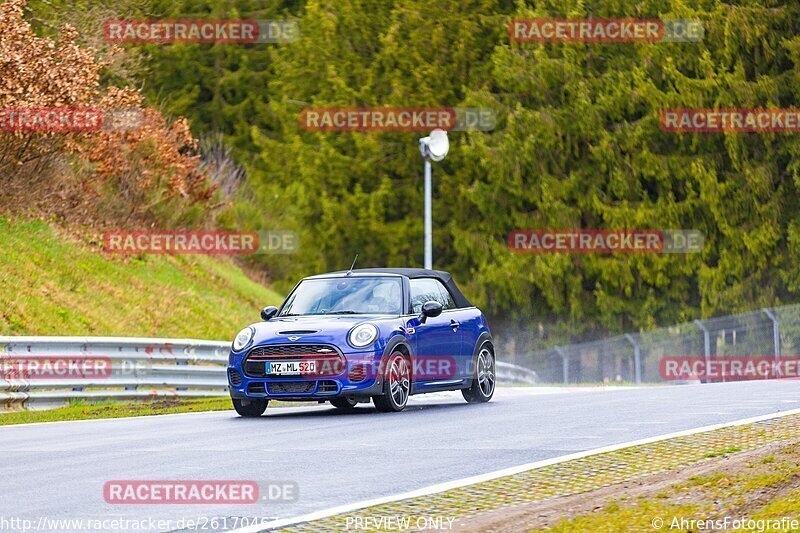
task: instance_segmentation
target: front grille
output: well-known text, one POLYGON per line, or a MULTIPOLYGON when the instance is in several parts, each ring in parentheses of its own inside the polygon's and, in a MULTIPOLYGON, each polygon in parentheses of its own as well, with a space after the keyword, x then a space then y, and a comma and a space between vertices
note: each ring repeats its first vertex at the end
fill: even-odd
POLYGON ((338 387, 336 382, 328 380, 322 380, 318 382, 317 393, 322 394, 330 393, 334 393, 338 392, 338 387))
POLYGON ((248 353, 243 364, 243 369, 246 376, 259 378, 274 377, 267 374, 265 368, 265 363, 269 361, 302 360, 314 360, 316 364, 316 372, 302 376, 305 377, 312 376, 317 377, 334 376, 342 374, 346 366, 346 362, 344 357, 335 346, 320 344, 298 345, 269 345, 255 347, 248 353))
POLYGON ((237 370, 233 369, 229 369, 228 372, 229 380, 232 385, 237 387, 241 385, 243 379, 241 375, 237 370))
POLYGON ((267 360, 293 358, 313 358, 338 354, 337 349, 333 346, 318 344, 306 345, 301 344, 297 345, 277 345, 259 346, 252 349, 247 355, 247 359, 267 360))
POLYGON ((314 390, 315 382, 311 381, 302 381, 298 382, 276 382, 268 383, 269 394, 283 394, 306 393, 312 393, 314 390))

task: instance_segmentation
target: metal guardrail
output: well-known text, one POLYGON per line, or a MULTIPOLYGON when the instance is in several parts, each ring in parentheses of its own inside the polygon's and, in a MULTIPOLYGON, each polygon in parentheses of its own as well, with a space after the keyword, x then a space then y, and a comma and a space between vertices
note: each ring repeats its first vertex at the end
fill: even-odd
POLYGON ((540 381, 538 375, 535 371, 516 365, 500 361, 496 361, 496 370, 498 382, 509 383, 534 384, 538 383, 540 381))
POLYGON ((113 399, 123 400, 132 399, 221 396, 227 393, 227 381, 224 369, 231 343, 224 342, 181 339, 94 337, 0 337, 0 362, 6 364, 0 374, 0 404, 6 409, 35 409, 59 406, 76 399, 96 400, 113 399), (101 375, 87 375, 79 370, 79 377, 71 376, 68 368, 60 377, 56 369, 51 368, 35 379, 30 379, 30 364, 20 373, 6 363, 25 359, 34 358, 41 361, 86 359, 98 362, 104 367, 101 375))
MULTIPOLYGON (((181 339, 102 337, 19 337, 0 336, 0 403, 6 410, 21 409, 42 409, 65 405, 71 400, 82 399, 92 401, 111 399, 122 400, 187 397, 191 398, 221 396, 227 393, 226 367, 230 348, 230 342, 181 339), (24 361, 28 358, 43 361, 74 361, 83 359, 102 363, 103 371, 101 375, 88 375, 78 369, 79 376, 58 375, 56 369, 49 368, 50 376, 30 379, 30 367, 15 375, 11 362, 24 361)), ((534 384, 538 379, 535 372, 512 364, 497 362, 498 381, 534 384)))

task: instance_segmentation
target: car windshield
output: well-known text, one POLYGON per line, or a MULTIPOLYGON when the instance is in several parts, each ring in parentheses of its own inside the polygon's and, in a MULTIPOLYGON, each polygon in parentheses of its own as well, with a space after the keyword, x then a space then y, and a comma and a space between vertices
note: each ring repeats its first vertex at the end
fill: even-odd
POLYGON ((286 301, 279 316, 327 315, 342 314, 402 314, 403 304, 401 277, 348 277, 344 278, 310 279, 302 281, 286 301))

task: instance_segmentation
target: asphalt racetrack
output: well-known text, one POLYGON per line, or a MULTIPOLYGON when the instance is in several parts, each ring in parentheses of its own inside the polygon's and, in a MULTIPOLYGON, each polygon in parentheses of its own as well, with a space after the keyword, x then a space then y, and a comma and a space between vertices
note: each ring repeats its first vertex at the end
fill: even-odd
POLYGON ((241 419, 232 411, 0 427, 0 449, 4 487, 0 494, 0 516, 45 525, 59 519, 170 519, 169 529, 185 529, 179 520, 241 517, 284 519, 345 504, 393 495, 441 483, 576 452, 800 407, 800 381, 762 381, 701 385, 600 388, 517 387, 499 388, 492 403, 468 406, 459 393, 441 393, 413 397, 405 413, 381 414, 365 403, 354 413, 343 413, 327 404, 303 408, 269 408, 261 419, 241 419), (105 502, 103 490, 105 482, 115 480, 253 480, 265 494, 271 485, 275 496, 293 501, 270 501, 268 493, 256 504, 189 505, 185 504, 119 505, 105 502), (278 494, 276 487, 295 487, 297 494, 278 494))

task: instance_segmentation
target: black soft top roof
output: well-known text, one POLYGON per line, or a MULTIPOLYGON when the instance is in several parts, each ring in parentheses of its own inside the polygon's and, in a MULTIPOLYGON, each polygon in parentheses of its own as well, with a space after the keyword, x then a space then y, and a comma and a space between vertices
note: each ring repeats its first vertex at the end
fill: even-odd
MULTIPOLYGON (((465 297, 457 286, 448 272, 442 271, 419 268, 366 268, 364 269, 354 269, 352 274, 388 274, 405 276, 411 279, 426 278, 433 278, 438 280, 444 284, 451 294, 457 307, 461 308, 473 306, 465 297)), ((346 274, 348 271, 337 271, 330 274, 346 274)))

